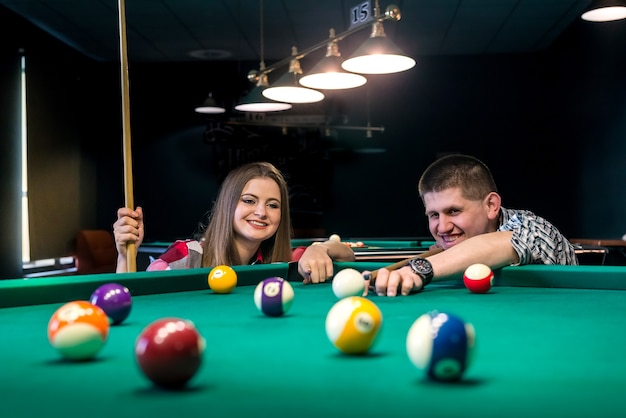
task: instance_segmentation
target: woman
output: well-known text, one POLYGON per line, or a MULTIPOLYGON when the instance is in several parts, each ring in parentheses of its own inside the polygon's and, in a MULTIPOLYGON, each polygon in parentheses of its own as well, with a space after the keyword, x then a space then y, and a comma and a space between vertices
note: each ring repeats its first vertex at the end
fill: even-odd
MULTIPOLYGON (((147 271, 207 267, 222 265, 237 265, 294 261, 299 260, 299 272, 307 282, 322 282, 333 275, 332 261, 354 261, 354 254, 350 248, 339 242, 329 241, 292 252, 291 245, 291 226, 287 185, 282 173, 271 164, 266 162, 255 162, 238 167, 229 173, 221 187, 210 215, 208 226, 200 241, 192 240, 177 241, 147 267, 147 271)), ((123 208, 118 209, 118 218, 113 227, 118 255, 116 272, 127 272, 127 242, 134 242, 138 248, 144 236, 143 212, 141 206, 135 209, 123 208)))

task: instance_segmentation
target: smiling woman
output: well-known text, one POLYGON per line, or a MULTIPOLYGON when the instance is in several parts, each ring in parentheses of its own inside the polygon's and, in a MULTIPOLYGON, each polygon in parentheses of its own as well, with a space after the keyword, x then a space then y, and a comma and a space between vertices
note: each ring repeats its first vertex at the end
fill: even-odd
MULTIPOLYGON (((243 165, 231 171, 224 180, 210 213, 208 223, 199 240, 190 239, 177 241, 163 254, 149 266, 147 270, 158 270, 205 267, 220 265, 233 265, 252 264, 262 262, 286 262, 291 260, 291 251, 290 240, 291 226, 287 185, 282 173, 271 164, 264 162, 257 162, 243 165)), ((118 219, 114 226, 114 230, 118 252, 118 272, 124 271, 122 263, 126 259, 125 245, 128 241, 140 245, 143 238, 143 209, 138 207, 135 211, 123 207, 118 212, 118 219)))
MULTIPOLYGON (((209 215, 209 222, 200 239, 177 240, 157 259, 148 266, 147 271, 191 268, 284 262, 292 261, 291 236, 292 229, 290 216, 288 188, 283 175, 276 167, 267 162, 254 162, 237 167, 226 176, 209 215)), ((306 264, 301 271, 311 273, 309 278, 314 282, 323 281, 332 275, 332 260, 351 261, 355 257, 351 249, 337 242, 328 242, 321 246, 310 247, 306 250, 296 252, 306 264)), ((139 248, 144 236, 143 209, 139 207, 134 210, 125 207, 118 210, 118 219, 113 226, 118 254, 117 272, 126 272, 126 244, 133 241, 139 248)))

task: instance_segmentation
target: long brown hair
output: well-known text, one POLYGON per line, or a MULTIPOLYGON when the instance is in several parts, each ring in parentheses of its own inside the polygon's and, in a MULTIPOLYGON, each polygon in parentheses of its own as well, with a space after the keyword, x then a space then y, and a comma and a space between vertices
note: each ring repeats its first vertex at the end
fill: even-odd
POLYGON ((275 234, 261 243, 260 249, 265 263, 291 261, 291 226, 288 189, 286 181, 281 172, 272 163, 262 162, 255 162, 243 165, 231 171, 224 180, 210 214, 208 227, 203 235, 203 240, 202 244, 204 248, 202 263, 202 267, 212 267, 218 265, 239 265, 246 264, 250 260, 241 260, 234 244, 235 233, 233 226, 234 213, 245 185, 253 178, 270 178, 278 184, 280 190, 281 206, 281 218, 279 226, 275 234))

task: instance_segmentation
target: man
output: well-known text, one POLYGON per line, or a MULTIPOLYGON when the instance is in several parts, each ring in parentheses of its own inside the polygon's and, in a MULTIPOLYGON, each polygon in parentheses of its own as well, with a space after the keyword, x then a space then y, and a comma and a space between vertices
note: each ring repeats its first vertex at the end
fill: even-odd
POLYGON ((395 296, 399 293, 405 295, 420 290, 430 282, 459 277, 470 264, 483 263, 494 269, 509 265, 538 264, 578 264, 575 253, 569 241, 548 221, 528 211, 504 209, 501 205, 501 199, 492 176, 488 167, 476 158, 465 155, 450 155, 437 160, 426 169, 419 181, 418 191, 424 205, 430 231, 436 242, 435 246, 444 251, 423 259, 414 259, 406 266, 394 271, 383 269, 378 271, 375 283, 376 293, 381 296, 395 296))

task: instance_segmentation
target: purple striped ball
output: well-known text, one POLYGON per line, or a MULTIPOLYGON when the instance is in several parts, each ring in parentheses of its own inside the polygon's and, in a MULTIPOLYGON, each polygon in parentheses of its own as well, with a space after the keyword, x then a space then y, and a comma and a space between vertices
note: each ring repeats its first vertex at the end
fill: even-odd
POLYGON ((291 307, 294 297, 294 292, 292 287, 289 282, 280 277, 271 277, 260 282, 257 286, 254 293, 254 298, 255 304, 260 311, 266 315, 275 317, 285 314, 291 307))

